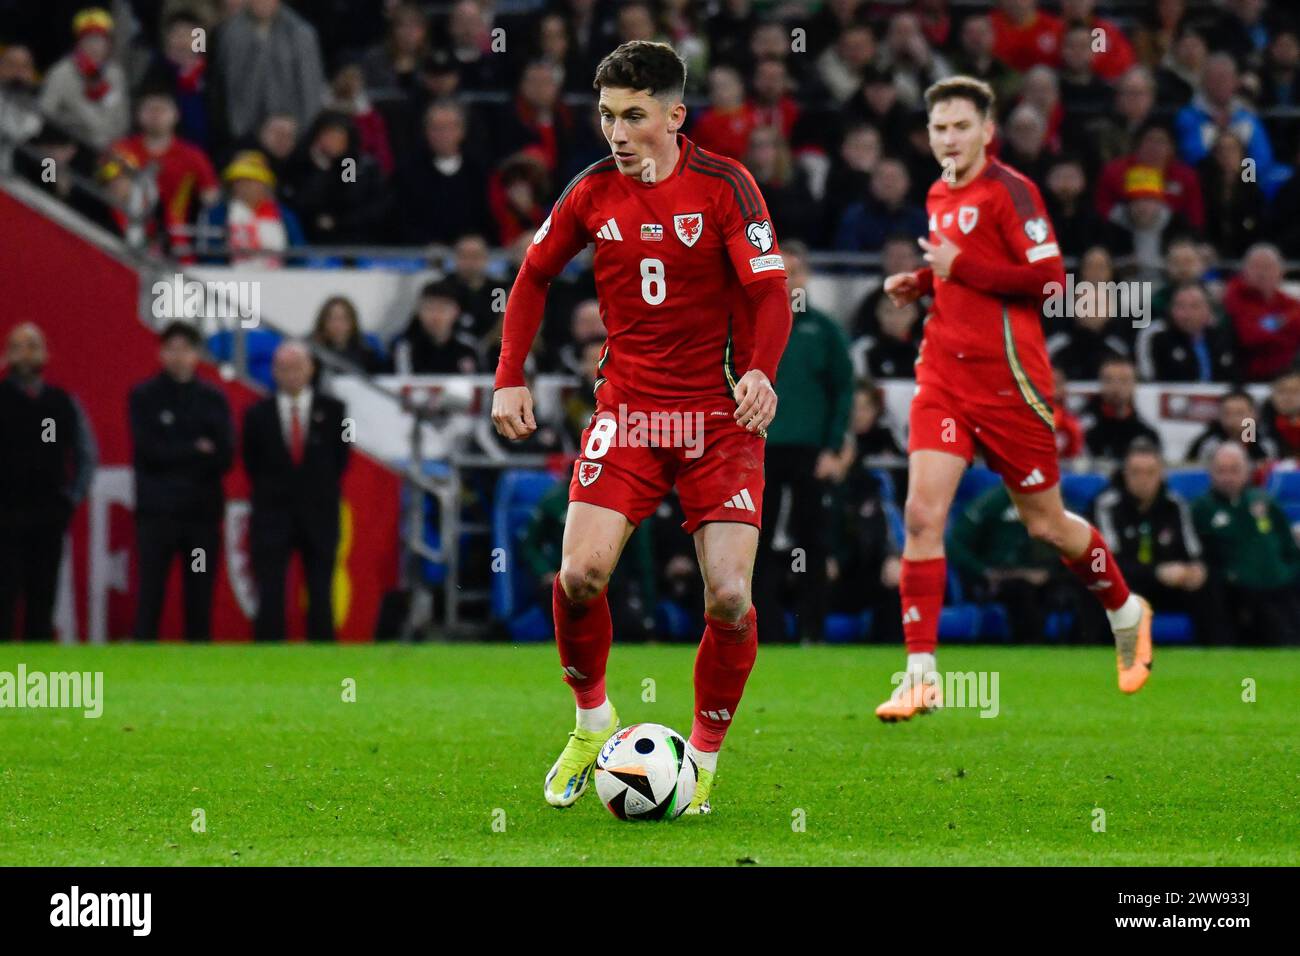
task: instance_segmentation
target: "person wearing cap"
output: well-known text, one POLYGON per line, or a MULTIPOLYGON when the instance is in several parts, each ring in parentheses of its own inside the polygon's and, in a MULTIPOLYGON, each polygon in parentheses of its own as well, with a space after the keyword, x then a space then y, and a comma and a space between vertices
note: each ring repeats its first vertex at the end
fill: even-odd
POLYGON ((277 201, 275 196, 276 178, 261 152, 249 150, 237 153, 223 171, 222 178, 227 190, 227 199, 206 210, 200 221, 196 246, 199 252, 211 255, 216 247, 225 246, 230 261, 267 268, 276 268, 284 263, 278 254, 291 245, 303 245, 303 232, 295 214, 277 201))
POLYGON ((1164 173, 1154 166, 1135 165, 1129 167, 1124 176, 1123 201, 1112 208, 1108 218, 1105 246, 1118 257, 1131 256, 1133 260, 1133 278, 1153 280, 1163 276, 1165 236, 1171 230, 1186 229, 1186 223, 1171 210, 1166 199, 1164 173))
POLYGON ((72 26, 76 42, 72 52, 56 63, 47 74, 38 102, 39 109, 46 118, 59 124, 96 150, 103 150, 126 133, 130 119, 126 76, 121 67, 110 59, 114 21, 108 12, 101 8, 88 8, 75 15, 72 26))

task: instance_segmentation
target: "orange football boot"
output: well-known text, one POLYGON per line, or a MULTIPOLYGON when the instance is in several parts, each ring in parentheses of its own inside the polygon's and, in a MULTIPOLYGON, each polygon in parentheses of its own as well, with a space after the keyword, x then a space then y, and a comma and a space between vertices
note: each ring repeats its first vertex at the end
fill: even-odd
POLYGON ((1144 598, 1137 596, 1142 610, 1138 623, 1133 627, 1114 631, 1117 654, 1118 684, 1121 691, 1127 694, 1134 694, 1143 687, 1151 672, 1153 660, 1153 647, 1152 632, 1153 612, 1151 606, 1144 598))
POLYGON ((877 707, 875 713, 878 718, 885 722, 906 721, 919 714, 927 714, 942 705, 942 692, 937 681, 915 680, 910 672, 889 699, 877 707))

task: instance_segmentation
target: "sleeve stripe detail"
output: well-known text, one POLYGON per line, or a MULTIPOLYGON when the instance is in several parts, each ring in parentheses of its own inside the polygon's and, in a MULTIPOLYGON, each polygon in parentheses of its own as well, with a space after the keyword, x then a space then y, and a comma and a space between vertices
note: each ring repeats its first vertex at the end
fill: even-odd
POLYGON ((1007 190, 1012 200, 1015 211, 1021 218, 1028 219, 1038 214, 1031 191, 1028 185, 1023 181, 1010 169, 995 160, 990 163, 990 176, 1002 184, 1007 190))
POLYGON ((714 155, 700 155, 697 148, 697 155, 693 157, 694 161, 701 164, 729 171, 744 192, 748 199, 750 211, 749 217, 755 217, 761 212, 762 206, 761 197, 746 168, 736 161, 714 155))
POLYGON ((726 178, 731 184, 736 192, 739 205, 745 218, 753 218, 758 215, 761 208, 756 188, 751 184, 742 170, 712 157, 707 157, 702 150, 697 149, 688 161, 688 166, 696 171, 726 178))
POLYGON ((565 188, 555 202, 552 211, 557 210, 573 188, 583 179, 588 176, 616 169, 615 159, 611 156, 592 164, 574 177, 565 188))
POLYGON ((1043 259, 1059 256, 1060 252, 1057 243, 1053 242, 1033 246, 1026 251, 1028 262, 1033 263, 1043 259))

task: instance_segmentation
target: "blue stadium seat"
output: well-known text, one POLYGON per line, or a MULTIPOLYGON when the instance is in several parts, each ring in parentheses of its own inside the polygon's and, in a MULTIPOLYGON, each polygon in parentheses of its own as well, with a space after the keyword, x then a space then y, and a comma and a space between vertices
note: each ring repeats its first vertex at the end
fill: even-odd
POLYGON ((1045 622, 1044 635, 1048 641, 1059 641, 1073 628, 1075 621, 1075 616, 1072 612, 1062 611, 1049 613, 1045 622))
POLYGON ((869 469, 869 473, 876 477, 880 487, 880 498, 883 503, 894 505, 897 504, 893 479, 885 469, 877 468, 869 469))
POLYGON ((1300 502, 1300 470, 1274 470, 1270 475, 1265 489, 1281 503, 1300 502))
POLYGON ((1109 478, 1104 475, 1092 473, 1067 473, 1061 475, 1061 493, 1067 507, 1072 511, 1086 514, 1095 498, 1109 484, 1109 478))
POLYGON ((958 604, 942 608, 939 628, 939 636, 942 641, 970 642, 979 638, 982 627, 982 606, 974 604, 958 604))
POLYGON ((381 337, 372 333, 363 333, 362 338, 366 345, 379 356, 387 358, 387 350, 381 337))
POLYGON ((1187 614, 1175 613, 1159 613, 1154 616, 1152 624, 1152 638, 1155 643, 1162 644, 1191 644, 1194 639, 1194 629, 1191 617, 1187 614))
POLYGON ((513 619, 508 626, 511 639, 517 642, 539 642, 548 641, 553 638, 553 631, 551 619, 544 609, 535 604, 531 608, 513 619))
POLYGON ((533 593, 536 585, 524 563, 518 559, 518 545, 537 503, 558 480, 550 471, 514 469, 504 471, 498 480, 492 516, 492 548, 502 548, 509 557, 507 573, 492 575, 492 613, 497 619, 510 620, 533 604, 533 593))
POLYGON ((972 466, 964 472, 952 504, 952 513, 956 513, 972 500, 989 488, 1001 480, 997 474, 984 466, 972 466))
MULTIPOLYGON (((275 388, 271 370, 273 355, 281 340, 281 335, 265 329, 248 329, 244 331, 249 376, 270 390, 275 388)), ((234 331, 221 331, 209 337, 207 341, 208 350, 218 362, 227 363, 233 361, 234 351, 234 331)))
POLYGON ((1210 485, 1209 473, 1203 469, 1182 469, 1169 472, 1167 476, 1167 483, 1169 490, 1176 493, 1186 501, 1190 502, 1208 492, 1210 485))
POLYGON ((870 632, 874 612, 867 610, 858 614, 836 613, 829 614, 826 619, 824 629, 824 638, 827 643, 847 643, 863 641, 870 632))
POLYGON ((981 604, 982 616, 980 637, 986 640, 1009 641, 1011 636, 1009 616, 1005 606, 999 603, 981 604))
POLYGON ((657 603, 655 612, 656 630, 660 636, 675 640, 684 640, 691 636, 692 630, 698 630, 698 624, 692 621, 689 615, 677 603, 667 600, 661 600, 657 603))
POLYGON ((355 268, 365 270, 384 270, 405 273, 416 273, 428 269, 428 262, 422 257, 407 257, 391 256, 389 257, 361 257, 355 260, 355 268))

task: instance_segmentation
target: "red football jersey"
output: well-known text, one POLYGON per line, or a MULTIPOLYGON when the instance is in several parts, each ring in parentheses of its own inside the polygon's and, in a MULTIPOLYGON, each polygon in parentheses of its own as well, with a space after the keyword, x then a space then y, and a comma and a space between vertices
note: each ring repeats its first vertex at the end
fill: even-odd
POLYGON ((705 396, 731 395, 736 381, 749 367, 753 341, 752 316, 743 285, 785 276, 784 264, 765 202, 750 173, 737 161, 703 150, 679 133, 679 159, 670 176, 652 183, 621 173, 612 155, 588 167, 567 186, 526 252, 526 265, 551 278, 589 243, 595 242, 593 269, 600 311, 608 335, 599 373, 619 394, 667 404, 705 396))
POLYGON ((928 190, 929 240, 936 243, 943 234, 963 251, 955 258, 949 279, 936 279, 928 268, 919 273, 923 289, 933 283, 934 305, 926 323, 915 375, 920 386, 930 382, 972 403, 994 405, 1027 403, 1036 410, 1050 408, 1053 380, 1042 327, 1042 304, 1050 282, 1065 282, 1062 258, 1040 194, 1033 182, 995 159, 989 159, 985 170, 970 183, 953 189, 942 177, 928 190))

